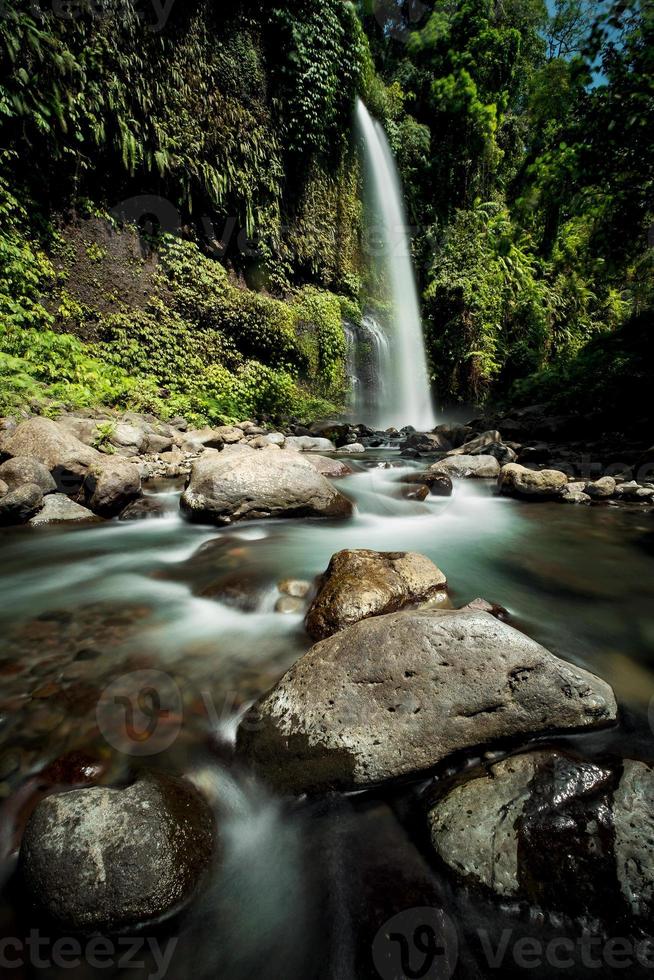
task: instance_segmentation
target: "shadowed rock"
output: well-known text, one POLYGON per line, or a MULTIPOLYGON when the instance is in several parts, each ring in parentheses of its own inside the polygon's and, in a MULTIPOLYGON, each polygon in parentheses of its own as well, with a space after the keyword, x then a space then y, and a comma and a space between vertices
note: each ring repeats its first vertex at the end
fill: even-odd
POLYGON ((264 777, 282 788, 298 791, 330 787, 342 788, 365 787, 391 778, 427 770, 456 753, 510 737, 601 726, 616 719, 617 706, 610 686, 590 673, 566 663, 529 638, 483 611, 442 612, 415 610, 365 620, 315 645, 254 707, 242 722, 238 739, 239 750, 264 777))
POLYGON ((548 749, 513 756, 491 766, 486 774, 454 787, 430 810, 429 819, 433 846, 441 858, 455 873, 504 897, 528 900, 534 906, 573 915, 625 915, 649 920, 654 909, 654 773, 650 765, 629 759, 612 766, 572 758, 565 753, 548 749))
POLYGON ((114 930, 127 925, 156 919, 177 910, 188 901, 211 857, 213 848, 213 817, 207 805, 194 788, 182 780, 160 775, 143 778, 126 789, 88 788, 50 796, 39 803, 26 828, 20 856, 23 878, 36 904, 60 923, 78 930, 114 930))
POLYGON ((8 493, 0 498, 0 525, 6 526, 24 523, 40 510, 43 504, 44 497, 41 488, 35 484, 26 484, 8 492, 8 493))
POLYGON ((56 484, 47 467, 37 459, 28 457, 17 456, 5 461, 0 467, 0 479, 6 483, 10 491, 27 484, 34 484, 39 486, 45 495, 56 491, 56 484))

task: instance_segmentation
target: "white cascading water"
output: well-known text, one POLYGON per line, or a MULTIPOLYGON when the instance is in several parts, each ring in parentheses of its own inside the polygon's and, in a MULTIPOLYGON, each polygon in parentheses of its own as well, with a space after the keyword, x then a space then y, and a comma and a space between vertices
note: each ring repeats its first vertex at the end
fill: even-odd
POLYGON ((417 289, 412 265, 406 216, 398 170, 382 126, 372 118, 363 102, 358 98, 356 109, 357 126, 363 143, 365 175, 372 221, 376 235, 380 239, 379 259, 383 281, 388 284, 391 304, 391 318, 389 344, 390 356, 383 359, 379 369, 386 375, 380 380, 384 398, 379 398, 374 423, 377 428, 413 426, 420 431, 432 429, 436 422, 431 395, 417 289))
POLYGON ((363 316, 361 323, 356 326, 346 322, 345 330, 348 347, 347 373, 350 380, 350 398, 348 408, 353 419, 374 427, 378 426, 379 406, 385 404, 387 395, 386 382, 392 371, 391 354, 388 338, 377 320, 369 314, 363 316))

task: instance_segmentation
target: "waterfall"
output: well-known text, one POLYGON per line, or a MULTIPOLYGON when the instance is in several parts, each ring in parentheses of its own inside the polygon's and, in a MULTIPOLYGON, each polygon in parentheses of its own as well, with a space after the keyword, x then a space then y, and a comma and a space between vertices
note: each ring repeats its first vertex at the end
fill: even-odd
POLYGON ((378 321, 370 315, 365 315, 359 325, 345 323, 345 330, 348 347, 347 374, 350 381, 350 402, 348 407, 352 419, 379 428, 379 406, 384 405, 388 394, 386 384, 392 370, 391 351, 387 337, 378 321))
POLYGON ((364 169, 369 201, 371 224, 379 240, 379 255, 375 256, 383 282, 388 286, 391 310, 387 344, 388 354, 380 359, 380 386, 384 396, 376 399, 374 416, 370 423, 380 428, 410 425, 423 432, 434 427, 435 419, 430 390, 418 296, 411 258, 408 231, 399 173, 382 126, 372 118, 362 101, 357 99, 356 119, 364 150, 364 169))

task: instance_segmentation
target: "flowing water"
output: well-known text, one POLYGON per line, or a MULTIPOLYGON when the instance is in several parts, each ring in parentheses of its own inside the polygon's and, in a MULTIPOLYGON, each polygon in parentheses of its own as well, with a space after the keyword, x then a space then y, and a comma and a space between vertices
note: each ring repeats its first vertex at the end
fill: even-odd
MULTIPOLYGON (((346 522, 264 521, 220 530, 186 524, 178 515, 179 486, 163 483, 152 488, 168 506, 167 516, 142 522, 4 532, 2 538, 0 633, 0 785, 6 885, 0 920, 4 935, 21 935, 33 925, 11 875, 16 836, 34 798, 53 784, 40 773, 49 762, 74 748, 90 751, 106 762, 106 781, 120 780, 142 766, 185 773, 213 800, 221 830, 221 857, 204 893, 189 912, 167 927, 178 941, 168 977, 246 980, 253 976, 287 980, 385 978, 373 967, 375 935, 392 916, 417 905, 445 909, 459 931, 457 978, 494 976, 477 945, 464 938, 481 922, 497 944, 504 928, 526 928, 524 916, 455 886, 429 854, 421 798, 429 779, 361 796, 334 796, 312 801, 281 800, 256 781, 231 757, 234 734, 243 710, 311 646, 299 613, 283 615, 274 611, 280 578, 314 578, 338 549, 420 550, 446 571, 456 606, 481 595, 508 608, 514 623, 560 655, 598 673, 613 684, 623 709, 623 723, 613 731, 571 739, 589 752, 653 754, 647 711, 654 688, 654 536, 649 512, 611 507, 577 508, 554 504, 527 505, 495 496, 485 483, 459 482, 451 499, 406 500, 399 479, 418 465, 391 452, 370 452, 338 486, 356 502, 355 516, 346 522), (114 732, 104 728, 95 706, 109 685, 138 689, 142 671, 157 671, 179 690, 180 709, 152 744, 156 754, 136 758, 114 732), (249 609, 245 612, 209 596, 216 580, 243 583, 249 609)), ((103 976, 102 971, 67 970, 66 977, 103 976)), ((529 920, 532 928, 560 931, 564 927, 529 920)))
POLYGON ((348 406, 349 415, 358 422, 377 427, 380 416, 379 405, 383 405, 389 396, 388 382, 392 369, 392 355, 388 338, 376 318, 369 314, 363 316, 360 326, 347 323, 345 327, 348 346, 347 374, 350 381, 350 402, 348 406))
POLYGON ((371 424, 380 429, 412 425, 421 432, 431 429, 435 424, 417 289, 413 270, 407 221, 398 170, 382 126, 371 117, 360 98, 356 107, 356 121, 362 143, 370 228, 374 233, 374 248, 371 234, 369 244, 383 284, 388 290, 390 300, 388 356, 383 358, 380 365, 383 377, 384 400, 376 402, 377 410, 371 424))

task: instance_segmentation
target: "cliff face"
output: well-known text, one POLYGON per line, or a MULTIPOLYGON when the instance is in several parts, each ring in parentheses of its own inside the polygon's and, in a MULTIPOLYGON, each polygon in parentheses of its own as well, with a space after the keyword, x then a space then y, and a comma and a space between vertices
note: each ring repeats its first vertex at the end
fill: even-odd
MULTIPOLYGON (((84 346, 83 354, 105 366, 147 379, 155 399, 172 390, 176 409, 210 419, 244 411, 241 376, 255 365, 256 387, 275 388, 252 407, 260 411, 300 410, 308 398, 320 397, 337 407, 343 400, 345 344, 339 318, 342 306, 352 318, 361 284, 358 168, 350 134, 353 101, 369 62, 366 42, 352 6, 337 0, 256 4, 245 0, 215 4, 198 0, 152 5, 144 0, 112 0, 102 5, 79 2, 64 14, 20 0, 8 0, 0 26, 0 95, 4 152, 0 157, 0 207, 6 218, 0 240, 0 353, 6 374, 16 373, 6 358, 20 359, 31 398, 60 398, 32 356, 34 329, 69 362, 58 336, 73 333, 84 346), (202 388, 213 391, 209 402, 196 396, 202 388)), ((6 412, 22 399, 18 390, 0 408, 6 412)), ((110 384, 109 401, 124 397, 110 384)))

